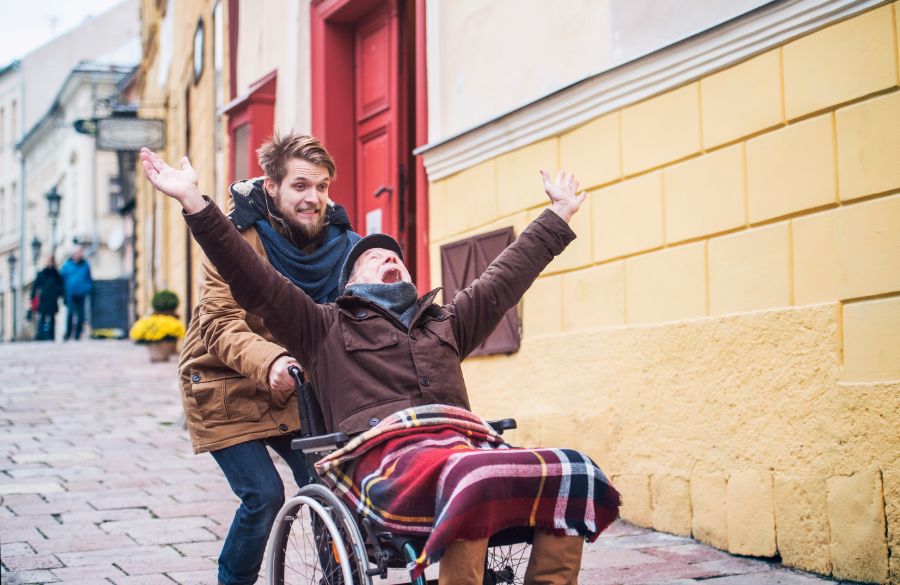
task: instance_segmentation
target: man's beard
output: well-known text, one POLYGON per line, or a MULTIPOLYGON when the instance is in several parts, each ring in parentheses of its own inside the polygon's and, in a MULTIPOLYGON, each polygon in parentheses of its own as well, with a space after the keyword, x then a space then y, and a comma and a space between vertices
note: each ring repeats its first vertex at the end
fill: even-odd
POLYGON ((326 215, 324 210, 322 210, 314 223, 308 223, 296 221, 291 217, 287 218, 287 222, 291 227, 291 229, 299 231, 306 239, 314 239, 320 235, 325 227, 326 219, 326 215))
POLYGON ((277 215, 282 224, 293 234, 304 237, 307 240, 312 240, 318 237, 324 229, 327 223, 327 205, 323 205, 313 223, 303 222, 296 219, 295 215, 298 211, 295 209, 285 211, 276 203, 281 200, 276 191, 276 197, 275 214, 270 213, 270 215, 277 215))

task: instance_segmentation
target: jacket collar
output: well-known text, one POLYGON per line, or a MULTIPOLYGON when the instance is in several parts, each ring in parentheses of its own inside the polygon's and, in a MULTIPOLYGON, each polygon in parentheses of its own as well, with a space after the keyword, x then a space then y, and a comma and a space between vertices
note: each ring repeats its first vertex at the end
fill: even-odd
MULTIPOLYGON (((342 295, 335 300, 335 304, 349 315, 355 315, 353 309, 361 307, 375 311, 380 315, 394 322, 402 329, 406 329, 399 320, 381 307, 371 301, 358 296, 348 295, 342 295)), ((418 307, 410 322, 409 331, 413 329, 424 314, 428 312, 435 316, 442 314, 439 308, 433 302, 434 298, 442 289, 442 287, 438 287, 419 297, 417 304, 418 307)))

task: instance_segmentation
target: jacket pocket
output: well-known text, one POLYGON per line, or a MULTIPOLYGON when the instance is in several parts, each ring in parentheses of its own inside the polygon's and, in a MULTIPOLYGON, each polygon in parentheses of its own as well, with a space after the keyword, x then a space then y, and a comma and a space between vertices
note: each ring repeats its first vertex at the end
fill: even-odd
POLYGON ((206 428, 212 428, 217 426, 239 422, 252 422, 260 420, 260 411, 254 399, 257 390, 250 379, 240 376, 231 376, 214 379, 210 379, 192 383, 191 388, 194 400, 197 406, 197 410, 206 428))
POLYGON ((459 356, 459 350, 457 341, 452 328, 451 318, 444 318, 440 320, 434 319, 423 323, 423 328, 438 338, 441 343, 452 348, 456 355, 459 356))
POLYGON ((345 317, 341 318, 341 327, 345 350, 349 352, 379 350, 399 344, 398 329, 385 318, 368 312, 361 312, 362 317, 357 319, 345 317))

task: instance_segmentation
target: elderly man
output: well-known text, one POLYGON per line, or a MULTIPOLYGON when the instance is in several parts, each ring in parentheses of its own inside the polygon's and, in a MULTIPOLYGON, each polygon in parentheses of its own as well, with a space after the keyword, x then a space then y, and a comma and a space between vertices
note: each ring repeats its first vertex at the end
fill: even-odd
MULTIPOLYGON (((256 582, 264 555, 267 538, 275 518, 284 501, 284 487, 268 449, 275 451, 288 464, 298 487, 310 482, 306 458, 289 447, 300 426, 294 383, 287 369, 299 362, 277 341, 259 315, 244 310, 233 298, 228 285, 210 262, 204 262, 203 279, 199 304, 187 331, 179 365, 180 384, 189 433, 195 453, 210 452, 236 495, 241 499, 219 557, 218 580, 222 585, 248 585, 256 582)), ((333 301, 338 293, 340 271, 349 252, 360 237, 353 232, 344 208, 329 201, 329 191, 336 172, 335 162, 319 140, 306 134, 276 135, 258 150, 258 159, 266 177, 235 182, 230 189, 234 206, 228 218, 261 262, 266 262, 316 302, 333 301)))
POLYGON ((362 434, 319 467, 350 505, 391 530, 428 535, 424 551, 413 570, 414 576, 441 557, 441 582, 479 584, 488 536, 510 526, 536 527, 533 550, 525 578, 525 583, 576 584, 584 538, 593 539, 618 516, 619 495, 586 455, 568 449, 512 449, 471 414, 460 362, 490 334, 507 310, 516 304, 544 267, 576 237, 567 224, 585 198, 573 177, 561 173, 553 183, 542 170, 543 184, 552 204, 491 265, 480 278, 441 307, 433 303, 437 289, 419 297, 402 260, 399 244, 387 235, 369 235, 354 246, 342 271, 343 293, 334 303, 319 305, 256 258, 216 208, 199 192, 185 158, 179 172, 151 155, 142 156, 146 177, 157 189, 181 202, 190 229, 241 305, 263 317, 275 336, 307 367, 321 405, 328 430, 362 434))

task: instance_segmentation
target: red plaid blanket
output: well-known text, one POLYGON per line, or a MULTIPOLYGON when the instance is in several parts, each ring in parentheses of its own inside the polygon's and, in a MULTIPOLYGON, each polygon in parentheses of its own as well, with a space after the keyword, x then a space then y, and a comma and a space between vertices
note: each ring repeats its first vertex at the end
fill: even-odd
POLYGON ((318 471, 352 509, 394 532, 428 536, 423 552, 412 569, 414 578, 422 573, 427 565, 439 560, 447 546, 455 540, 477 540, 511 527, 536 527, 561 535, 583 535, 591 542, 618 517, 620 497, 601 470, 584 454, 570 449, 527 449, 511 447, 476 415, 459 408, 442 405, 431 405, 399 411, 316 464, 318 471))

